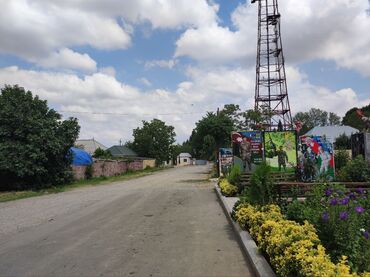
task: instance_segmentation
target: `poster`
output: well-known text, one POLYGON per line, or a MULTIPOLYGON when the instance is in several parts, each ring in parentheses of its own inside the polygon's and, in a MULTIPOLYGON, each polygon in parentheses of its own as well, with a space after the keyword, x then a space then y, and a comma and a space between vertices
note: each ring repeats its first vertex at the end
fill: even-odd
POLYGON ((335 175, 334 160, 334 152, 333 145, 323 137, 319 136, 301 136, 300 139, 299 164, 303 181, 312 181, 321 175, 327 175, 329 178, 329 180, 333 180, 335 175))
POLYGON ((241 132, 233 132, 232 135, 233 149, 234 161, 234 165, 239 165, 243 173, 244 172, 251 172, 255 169, 257 165, 261 163, 263 159, 262 144, 262 133, 258 131, 243 131, 241 132))
POLYGON ((220 172, 221 176, 223 176, 230 171, 231 167, 233 163, 233 156, 232 149, 230 148, 220 148, 219 151, 219 162, 220 172))
POLYGON ((294 172, 297 165, 297 138, 296 131, 282 131, 280 132, 264 132, 264 144, 265 158, 267 163, 271 166, 273 171, 294 172))

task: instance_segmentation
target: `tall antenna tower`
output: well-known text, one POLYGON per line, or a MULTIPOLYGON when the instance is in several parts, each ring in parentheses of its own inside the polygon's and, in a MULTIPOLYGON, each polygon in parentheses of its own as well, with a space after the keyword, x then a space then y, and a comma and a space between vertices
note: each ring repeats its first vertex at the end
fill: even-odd
POLYGON ((258 43, 257 48, 256 71, 255 100, 255 109, 260 110, 266 119, 265 123, 268 130, 281 129, 287 130, 293 128, 289 102, 284 61, 280 28, 280 22, 281 16, 278 9, 278 0, 252 0, 252 3, 258 2, 258 43))

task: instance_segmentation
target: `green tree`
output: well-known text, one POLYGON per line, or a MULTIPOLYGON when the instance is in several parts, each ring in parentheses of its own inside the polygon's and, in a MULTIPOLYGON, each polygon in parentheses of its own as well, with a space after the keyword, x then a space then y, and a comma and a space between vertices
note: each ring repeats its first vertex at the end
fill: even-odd
POLYGON ((220 112, 219 114, 210 112, 208 112, 206 116, 196 123, 196 128, 194 129, 190 138, 190 142, 192 146, 194 156, 198 158, 209 159, 213 158, 220 147, 228 147, 231 143, 231 133, 234 128, 234 124, 232 120, 229 116, 224 113, 220 112), (213 144, 214 149, 211 154, 211 144, 213 144), (210 138, 212 136, 213 140, 210 138))
POLYGON ((307 112, 298 112, 293 118, 293 122, 298 121, 302 122, 302 129, 300 130, 300 134, 304 134, 306 133, 311 129, 317 126, 339 125, 340 123, 340 117, 334 113, 329 113, 320 109, 312 108, 307 112))
POLYGON ((113 159, 113 156, 110 151, 106 150, 104 150, 99 147, 99 148, 96 149, 93 155, 94 158, 103 159, 113 159))
POLYGON ((236 131, 244 129, 245 124, 244 123, 243 116, 243 112, 241 112, 239 105, 231 104, 226 104, 222 110, 220 112, 221 115, 224 115, 230 118, 230 119, 233 123, 233 127, 234 131, 236 131))
MULTIPOLYGON (((364 121, 358 116, 356 112, 358 109, 359 108, 354 107, 346 112, 345 116, 343 118, 343 122, 342 120, 343 125, 347 125, 362 131, 366 129, 366 125, 364 121)), ((370 104, 359 109, 361 110, 362 110, 365 116, 370 117, 370 104)))
POLYGON ((0 100, 0 190, 26 189, 46 187, 53 185, 58 185, 70 181, 72 177, 70 167, 72 158, 70 150, 78 136, 80 128, 76 119, 61 120, 61 115, 52 109, 49 109, 46 101, 40 100, 38 96, 33 97, 31 92, 17 86, 6 86, 1 91, 0 100))
POLYGON ((162 121, 154 118, 151 122, 143 121, 143 127, 141 128, 139 127, 133 130, 133 135, 134 139, 132 143, 132 148, 139 156, 146 157, 155 158, 157 165, 161 165, 164 161, 168 161, 171 159, 173 146, 172 146, 175 141, 175 134, 173 126, 168 126, 162 121))
POLYGON ((349 137, 344 133, 337 137, 334 143, 335 149, 340 150, 344 150, 351 149, 351 141, 350 137, 349 137))

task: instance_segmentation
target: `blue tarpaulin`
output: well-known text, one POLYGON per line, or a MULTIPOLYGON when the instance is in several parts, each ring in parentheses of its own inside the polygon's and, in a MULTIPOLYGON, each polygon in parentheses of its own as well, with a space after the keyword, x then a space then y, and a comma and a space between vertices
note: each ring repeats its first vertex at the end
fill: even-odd
POLYGON ((93 162, 93 160, 90 154, 87 152, 81 149, 72 147, 71 150, 71 152, 73 156, 72 165, 80 166, 85 165, 91 165, 93 162))

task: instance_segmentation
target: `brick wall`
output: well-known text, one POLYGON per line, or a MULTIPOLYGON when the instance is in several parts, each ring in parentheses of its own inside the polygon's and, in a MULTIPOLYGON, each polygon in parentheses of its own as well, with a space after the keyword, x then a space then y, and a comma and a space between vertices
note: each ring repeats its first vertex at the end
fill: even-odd
MULTIPOLYGON (((108 176, 106 177, 112 176, 119 175, 126 172, 128 169, 134 171, 141 170, 144 168, 143 164, 143 160, 124 161, 110 160, 94 160, 93 167, 93 177, 108 176)), ((77 181, 85 178, 85 172, 87 166, 72 166, 74 177, 77 181)))

